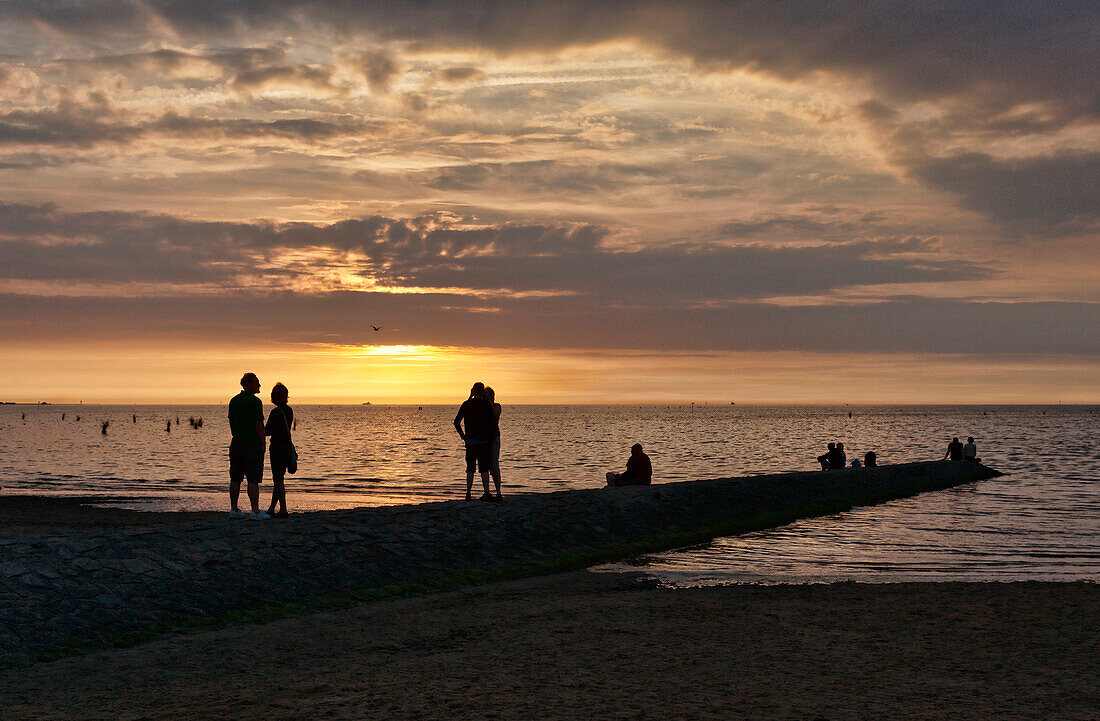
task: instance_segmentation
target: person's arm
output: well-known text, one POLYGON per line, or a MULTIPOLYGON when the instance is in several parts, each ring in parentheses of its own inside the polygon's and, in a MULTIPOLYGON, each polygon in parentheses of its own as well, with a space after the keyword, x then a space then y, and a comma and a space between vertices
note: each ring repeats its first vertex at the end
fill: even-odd
POLYGON ((943 460, 946 460, 950 454, 951 450, 950 446, 949 446, 943 458, 943 460))
POLYGON ((264 435, 269 436, 273 435, 272 428, 273 428, 274 416, 275 411, 273 410, 269 415, 266 425, 264 427, 264 435))
POLYGON ((460 437, 464 441, 466 437, 461 426, 461 421, 464 416, 464 410, 461 406, 454 420, 454 426, 460 437))

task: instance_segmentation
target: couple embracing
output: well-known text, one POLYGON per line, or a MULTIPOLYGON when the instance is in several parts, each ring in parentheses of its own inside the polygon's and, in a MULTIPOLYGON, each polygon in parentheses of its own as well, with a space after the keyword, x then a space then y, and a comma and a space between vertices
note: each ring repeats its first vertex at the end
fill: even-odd
POLYGON ((480 473, 485 494, 478 500, 500 502, 502 498, 501 491, 501 477, 499 465, 500 443, 499 421, 502 409, 500 404, 495 402, 495 391, 478 381, 471 389, 469 398, 462 404, 454 420, 454 426, 465 444, 466 472, 466 501, 472 500, 472 488, 475 471, 480 473), (489 474, 493 476, 496 492, 496 497, 489 488, 489 474))
POLYGON ((288 515, 284 482, 286 472, 295 473, 297 469, 297 453, 292 441, 291 432, 294 425, 293 411, 288 404, 288 389, 281 383, 276 383, 271 392, 271 401, 275 406, 265 424, 262 401, 256 397, 261 387, 257 375, 250 372, 243 375, 240 382, 242 391, 229 402, 228 415, 232 436, 229 452, 230 460, 230 518, 246 518, 238 505, 241 483, 247 479, 247 495, 252 511, 247 517, 252 520, 265 520, 272 517, 280 518, 288 515), (271 437, 270 458, 273 486, 271 502, 267 513, 259 508, 259 488, 262 478, 267 436, 271 437))

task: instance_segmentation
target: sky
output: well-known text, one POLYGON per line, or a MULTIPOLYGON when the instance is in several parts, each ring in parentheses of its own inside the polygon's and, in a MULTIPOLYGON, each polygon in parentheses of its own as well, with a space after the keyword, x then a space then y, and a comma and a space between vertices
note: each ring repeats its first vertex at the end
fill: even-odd
POLYGON ((476 379, 493 384, 502 402, 695 402, 947 403, 1100 402, 1100 4, 1093 2, 572 2, 147 1, 6 0, 0 11, 0 401, 209 402, 227 399, 245 369, 287 384, 297 402, 452 402, 476 379))

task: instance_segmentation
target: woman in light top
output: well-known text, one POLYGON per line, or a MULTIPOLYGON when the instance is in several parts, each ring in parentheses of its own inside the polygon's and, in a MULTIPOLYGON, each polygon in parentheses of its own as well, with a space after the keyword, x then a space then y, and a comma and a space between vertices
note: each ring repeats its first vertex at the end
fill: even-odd
POLYGON ((492 407, 494 415, 494 436, 491 442, 490 459, 490 473, 494 482, 496 493, 496 501, 502 501, 501 486, 501 475, 499 463, 501 444, 499 421, 502 411, 502 406, 495 401, 495 392, 493 388, 486 386, 485 391, 486 397, 492 407))

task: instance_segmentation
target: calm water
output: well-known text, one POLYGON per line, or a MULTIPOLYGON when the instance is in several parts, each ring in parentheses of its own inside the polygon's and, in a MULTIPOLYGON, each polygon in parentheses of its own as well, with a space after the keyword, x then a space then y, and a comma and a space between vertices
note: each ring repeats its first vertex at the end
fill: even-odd
MULTIPOLYGON (((1008 473, 1007 477, 719 541, 704 546, 638 559, 635 566, 671 583, 945 580, 1100 579, 1100 451, 1095 432, 1100 407, 671 406, 504 406, 502 464, 507 494, 602 486, 604 472, 624 466, 630 443, 641 441, 652 458, 657 482, 812 469, 827 440, 843 440, 851 459, 875 449, 881 464, 941 458, 951 436, 975 435, 983 462, 1008 473)), ((129 496, 128 506, 166 509, 223 509, 226 504, 228 426, 223 406, 0 406, 0 493, 109 494, 129 496), (204 418, 202 429, 189 428, 189 416, 204 418), (111 421, 106 436, 99 431, 103 420, 111 421)), ((299 420, 295 436, 303 467, 288 485, 292 509, 313 509, 457 499, 464 491, 462 449, 451 425, 455 406, 295 406, 299 420)))

